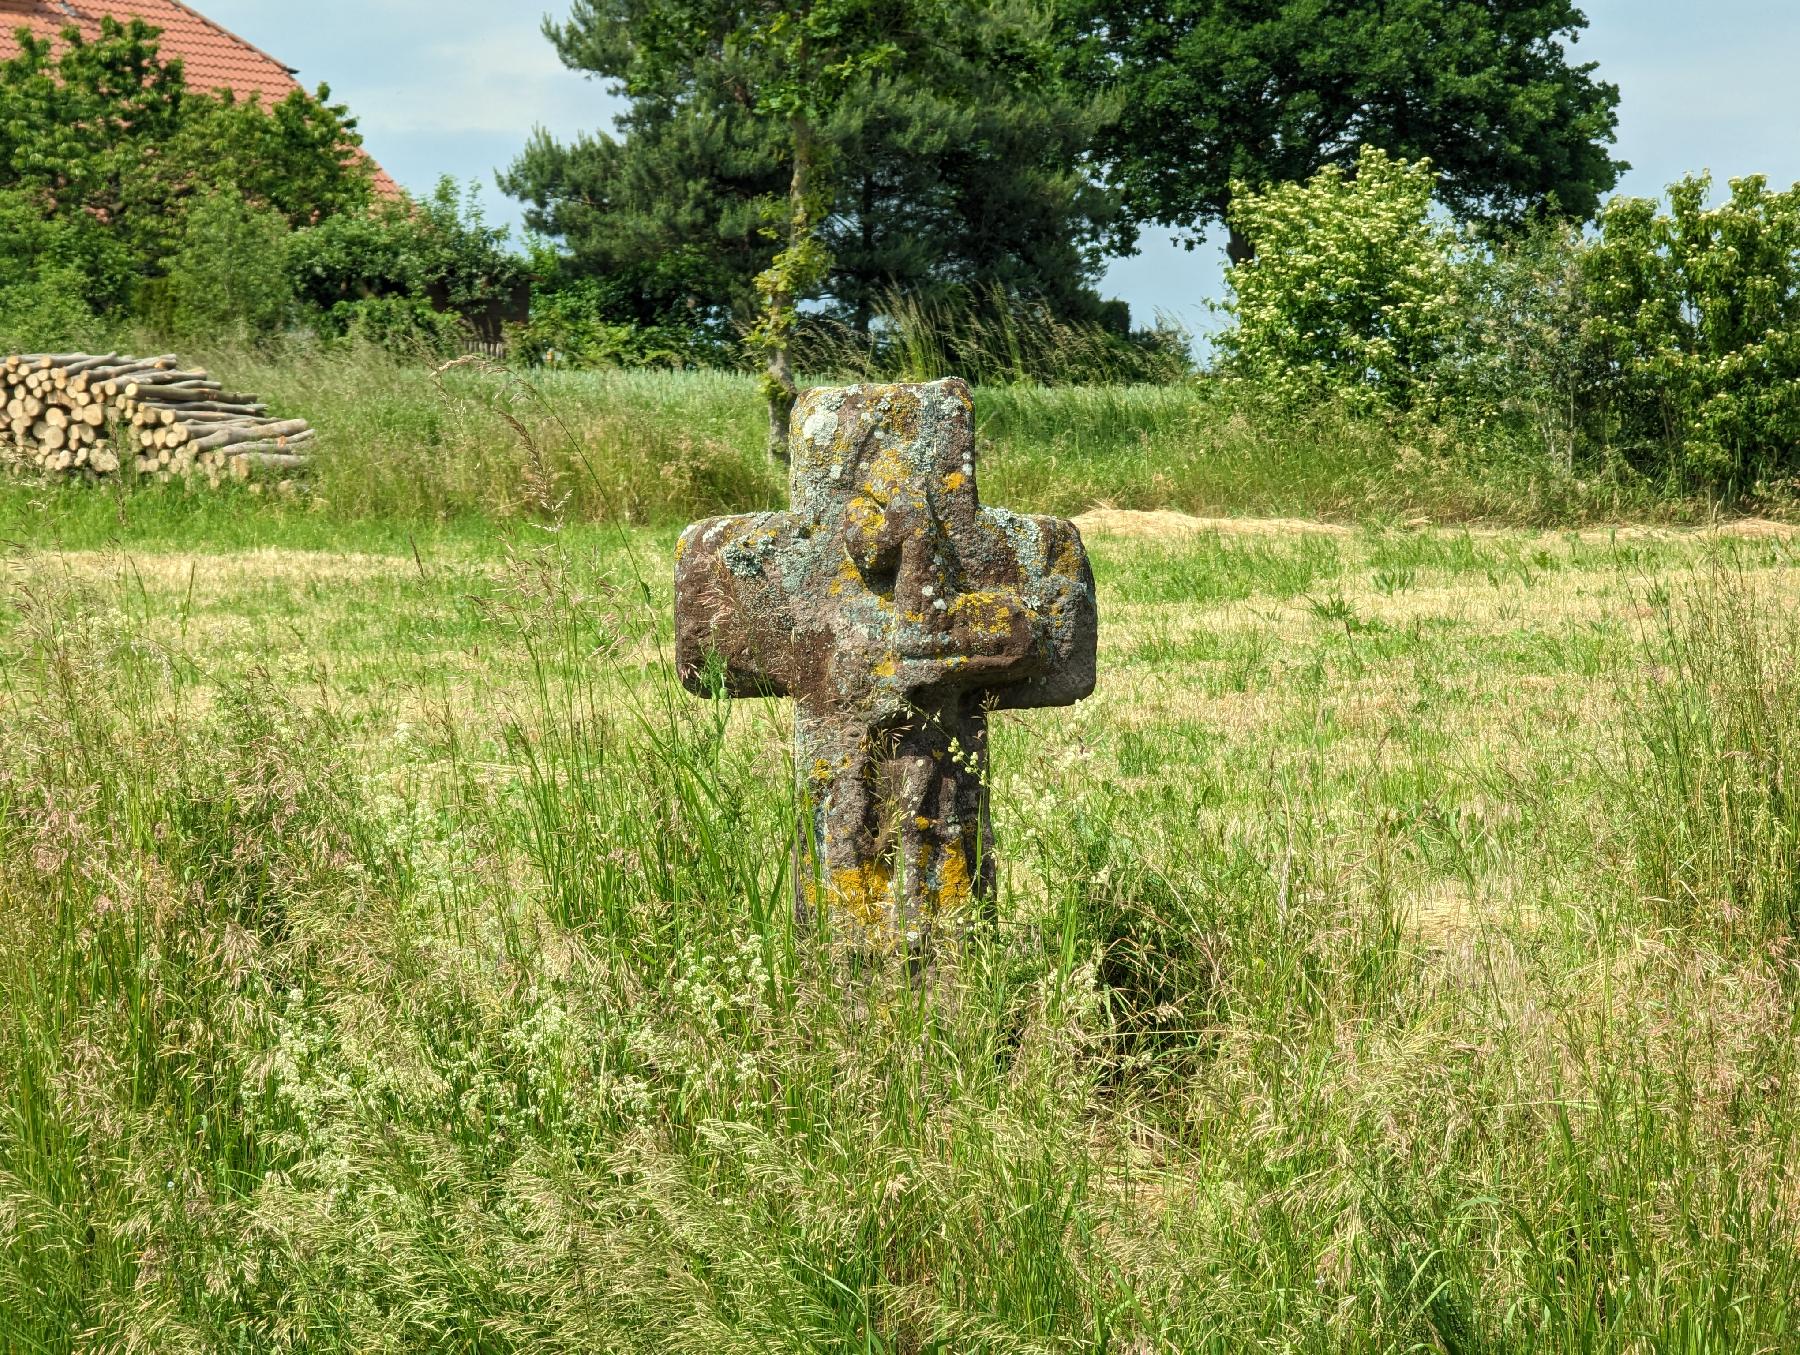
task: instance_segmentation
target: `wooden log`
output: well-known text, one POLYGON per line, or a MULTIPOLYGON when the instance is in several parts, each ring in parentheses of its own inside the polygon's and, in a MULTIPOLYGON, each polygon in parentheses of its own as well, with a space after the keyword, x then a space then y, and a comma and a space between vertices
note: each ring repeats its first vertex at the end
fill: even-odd
POLYGON ((268 414, 266 405, 248 399, 236 402, 198 401, 182 403, 176 413, 177 418, 185 420, 194 414, 224 414, 236 417, 260 417, 268 414))
POLYGON ((240 422, 261 417, 249 411, 257 407, 239 407, 228 410, 207 408, 190 404, 179 408, 157 411, 166 422, 179 422, 186 425, 193 426, 240 422))
POLYGON ((160 368, 131 369, 109 378, 102 383, 101 390, 110 397, 126 396, 128 387, 137 386, 149 389, 160 383, 164 384, 180 379, 174 373, 164 373, 160 368))
POLYGON ((141 376, 146 377, 173 367, 173 360, 148 359, 137 361, 124 361, 112 366, 96 368, 86 373, 91 387, 126 382, 141 376))
POLYGON ((250 425, 226 426, 197 439, 194 444, 197 449, 206 450, 248 442, 277 441, 310 432, 310 428, 302 419, 280 422, 250 425))
POLYGON ((251 469, 294 470, 308 462, 302 451, 317 435, 304 419, 269 419, 267 405, 253 396, 230 393, 204 369, 181 366, 175 354, 136 358, 113 352, 0 355, 0 446, 12 442, 14 462, 51 472, 96 477, 132 468, 161 480, 204 474, 213 484, 226 474, 246 475, 251 469))
POLYGON ((89 372, 117 362, 120 356, 117 352, 111 352, 103 355, 87 356, 67 364, 65 370, 72 376, 89 372))
POLYGON ((189 403, 213 403, 226 405, 249 404, 255 402, 252 398, 223 392, 217 385, 190 384, 181 386, 152 387, 144 390, 131 392, 132 397, 157 406, 177 405, 189 403))
POLYGON ((156 369, 135 376, 126 384, 146 389, 161 386, 196 384, 214 384, 209 373, 202 368, 184 371, 156 369))

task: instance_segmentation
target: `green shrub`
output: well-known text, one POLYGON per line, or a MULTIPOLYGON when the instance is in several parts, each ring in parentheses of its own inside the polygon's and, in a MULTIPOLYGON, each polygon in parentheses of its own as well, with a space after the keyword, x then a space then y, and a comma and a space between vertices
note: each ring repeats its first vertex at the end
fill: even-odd
POLYGON ((235 194, 209 193, 189 209, 178 249, 170 262, 167 293, 169 331, 179 338, 213 340, 246 339, 281 333, 293 319, 294 298, 284 258, 290 233, 285 220, 273 209, 255 207, 235 194))
POLYGON ((25 277, 0 281, 0 351, 36 351, 94 342, 101 324, 83 299, 85 280, 76 269, 53 267, 36 270, 25 277))
POLYGON ((1545 219, 1510 239, 1462 240, 1432 213, 1432 169, 1366 149, 1353 176, 1328 168, 1308 182, 1238 193, 1230 223, 1257 251, 1228 274, 1230 329, 1219 339, 1226 371, 1286 400, 1316 402, 1331 393, 1363 408, 1412 408, 1473 429, 1490 454, 1510 456, 1522 448, 1551 479, 1601 476, 1660 485, 1673 494, 1791 497, 1800 478, 1800 186, 1776 194, 1759 175, 1733 181, 1727 202, 1708 208, 1710 178, 1691 176, 1672 186, 1666 213, 1651 199, 1619 198, 1607 206, 1593 240, 1566 223, 1545 219))
POLYGON ((1330 166, 1305 183, 1280 184, 1259 192, 1236 185, 1228 223, 1256 250, 1253 257, 1230 269, 1224 309, 1236 323, 1219 338, 1228 368, 1296 400, 1335 390, 1368 404, 1405 404, 1445 347, 1455 317, 1456 237, 1431 211, 1435 179, 1428 161, 1399 161, 1374 148, 1364 148, 1353 176, 1330 166))
POLYGON ((732 367, 742 359, 734 344, 701 314, 685 320, 673 317, 645 322, 631 313, 631 296, 623 294, 618 279, 580 278, 534 292, 529 323, 514 332, 513 342, 532 365, 568 367, 732 367))
POLYGON ((1589 246, 1578 229, 1561 221, 1540 221, 1518 236, 1462 252, 1456 265, 1455 312, 1431 378, 1435 400, 1467 418, 1487 441, 1501 440, 1530 447, 1545 466, 1569 475, 1606 469, 1598 412, 1609 373, 1590 338, 1593 304, 1587 277, 1589 246))
POLYGON ((1602 390, 1607 433, 1633 466, 1689 484, 1704 483, 1742 492, 1766 477, 1793 478, 1800 449, 1800 184, 1782 193, 1771 192, 1763 175, 1734 179, 1728 201, 1708 209, 1709 176, 1691 176, 1670 187, 1668 213, 1642 198, 1618 198, 1604 211, 1601 236, 1586 259, 1585 275, 1594 314, 1588 330, 1610 377, 1602 390))
POLYGON ((33 197, 17 190, 0 190, 0 348, 35 350, 92 341, 101 327, 95 313, 113 287, 114 277, 127 271, 106 236, 90 221, 46 218, 33 197))
POLYGON ((295 235, 288 257, 291 283, 298 297, 311 308, 327 338, 353 334, 410 348, 462 332, 461 316, 472 316, 510 297, 528 273, 525 261, 507 250, 507 230, 487 227, 473 195, 462 195, 453 180, 445 178, 428 201, 384 203, 367 213, 343 213, 295 235))
POLYGON ((431 359, 445 357, 459 350, 469 331, 460 316, 440 311, 423 298, 408 296, 385 296, 340 302, 319 317, 323 329, 331 336, 347 340, 354 345, 374 345, 399 355, 431 359))

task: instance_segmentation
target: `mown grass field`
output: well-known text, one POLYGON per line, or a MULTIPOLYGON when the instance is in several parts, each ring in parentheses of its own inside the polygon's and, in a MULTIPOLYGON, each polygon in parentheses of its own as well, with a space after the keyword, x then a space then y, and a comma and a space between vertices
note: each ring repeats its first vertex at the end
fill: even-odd
MULTIPOLYGON (((1004 866, 996 919, 948 949, 922 985, 793 926, 784 871, 793 806, 781 707, 690 699, 669 674, 669 550, 682 513, 775 492, 755 459, 718 452, 719 478, 650 480, 670 445, 643 410, 453 384, 436 405, 374 388, 312 499, 0 486, 0 1349, 26 1351, 1343 1351, 1767 1352, 1800 1347, 1800 1030, 1793 928, 1799 914, 1800 540, 1768 523, 1689 529, 1405 526, 1419 502, 1357 523, 1089 518, 1103 617, 1100 689, 1081 707, 998 718, 993 792, 1004 866), (385 479, 371 432, 389 418, 404 461, 385 479), (601 512, 605 485, 649 485, 632 511, 601 512), (431 443, 405 420, 430 407, 446 420, 431 443)), ((993 501, 1074 510, 1106 497, 1144 508, 1324 513, 1327 483, 1201 467, 1160 500, 1116 449, 1060 475, 1070 419, 1035 442, 988 424, 993 501)), ((728 401, 697 380, 683 424, 729 448, 728 401)))

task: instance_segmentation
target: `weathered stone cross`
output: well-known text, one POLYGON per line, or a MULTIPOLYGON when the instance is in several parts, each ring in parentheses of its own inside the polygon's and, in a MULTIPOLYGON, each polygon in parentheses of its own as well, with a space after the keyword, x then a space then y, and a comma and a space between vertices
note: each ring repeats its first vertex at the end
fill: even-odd
POLYGON ((1070 705, 1093 691, 1098 617, 1092 576, 1078 530, 1068 521, 981 507, 976 493, 972 399, 964 381, 811 389, 792 415, 792 510, 712 519, 689 526, 676 549, 677 671, 690 692, 796 698, 795 762, 811 817, 795 862, 797 905, 804 915, 828 905, 881 944, 923 951, 937 922, 950 921, 994 886, 992 842, 984 791, 989 710, 1070 705))

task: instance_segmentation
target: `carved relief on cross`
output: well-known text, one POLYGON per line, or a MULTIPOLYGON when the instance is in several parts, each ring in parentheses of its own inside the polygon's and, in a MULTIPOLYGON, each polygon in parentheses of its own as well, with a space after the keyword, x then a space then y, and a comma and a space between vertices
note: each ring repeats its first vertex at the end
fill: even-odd
POLYGON ((994 867, 985 785, 988 714, 991 710, 1068 705, 1089 695, 1095 683, 1097 617, 1093 578, 1078 531, 1069 521, 981 507, 975 483, 973 403, 966 383, 954 379, 928 384, 817 388, 804 395, 793 413, 790 510, 711 519, 689 526, 676 549, 676 668, 689 691, 795 698, 795 762, 808 815, 796 862, 797 902, 803 912, 829 906, 883 942, 923 949, 933 928, 992 892, 994 867))

